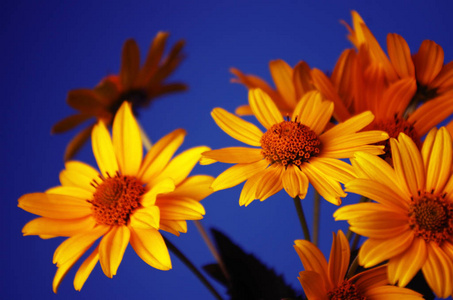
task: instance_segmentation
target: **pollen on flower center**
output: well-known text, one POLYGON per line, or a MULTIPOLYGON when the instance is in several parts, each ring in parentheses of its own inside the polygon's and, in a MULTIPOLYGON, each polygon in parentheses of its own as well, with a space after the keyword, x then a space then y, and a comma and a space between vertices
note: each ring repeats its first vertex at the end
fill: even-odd
POLYGON ((96 189, 93 195, 93 199, 89 201, 92 205, 92 212, 95 219, 98 224, 113 225, 126 225, 129 220, 130 216, 140 205, 141 196, 145 193, 146 190, 141 182, 137 178, 130 176, 123 176, 118 173, 113 177, 102 178, 102 183, 97 183, 96 181, 92 184, 96 189))
POLYGON ((416 199, 412 199, 409 214, 410 217, 409 222, 410 226, 414 231, 416 236, 422 238, 427 242, 435 241, 440 246, 443 241, 450 238, 453 234, 453 203, 445 201, 445 195, 441 196, 435 195, 431 193, 424 192, 416 199))
POLYGON ((384 150, 385 154, 381 155, 383 159, 391 158, 390 138, 398 138, 398 136, 401 132, 405 134, 409 137, 414 141, 419 149, 421 145, 421 141, 413 125, 404 119, 395 116, 395 118, 390 120, 377 122, 373 124, 373 129, 377 130, 381 130, 387 132, 389 136, 388 140, 377 143, 379 145, 383 145, 385 146, 384 150))
POLYGON ((344 299, 353 300, 365 300, 366 298, 367 297, 361 295, 358 290, 356 286, 347 280, 345 280, 341 285, 337 287, 332 291, 328 293, 328 299, 331 300, 346 300, 344 299))
POLYGON ((276 163, 286 166, 292 164, 299 166, 303 163, 309 161, 311 157, 319 154, 321 150, 321 143, 316 133, 306 126, 296 121, 284 121, 274 125, 261 137, 262 154, 271 164, 276 163))

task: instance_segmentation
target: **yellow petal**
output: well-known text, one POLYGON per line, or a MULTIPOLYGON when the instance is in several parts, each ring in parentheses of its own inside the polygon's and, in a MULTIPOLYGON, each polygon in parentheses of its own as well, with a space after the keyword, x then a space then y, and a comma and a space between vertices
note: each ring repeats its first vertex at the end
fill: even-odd
POLYGON ((65 163, 65 169, 60 174, 60 180, 62 185, 78 186, 86 190, 94 192, 95 188, 91 184, 94 179, 98 179, 100 175, 98 171, 92 167, 84 163, 77 161, 69 161, 65 163))
POLYGON ((388 276, 390 284, 396 284, 398 281, 398 286, 403 287, 407 285, 421 268, 425 263, 427 258, 428 252, 425 241, 419 238, 415 238, 411 246, 403 253, 389 260, 388 267, 388 276))
POLYGON ((61 282, 66 275, 75 263, 77 262, 87 249, 84 249, 80 250, 73 256, 63 264, 59 265, 54 277, 52 285, 53 291, 55 293, 57 293, 57 291, 61 282))
POLYGON ((187 178, 178 185, 174 191, 169 194, 175 197, 179 197, 183 196, 199 201, 205 198, 210 195, 214 191, 210 187, 214 180, 213 176, 203 175, 196 175, 187 178))
POLYGON ((294 86, 296 93, 296 100, 301 98, 304 94, 314 89, 310 72, 311 72, 309 65, 305 62, 303 61, 299 61, 293 70, 293 78, 294 86))
POLYGON ((307 176, 302 172, 301 172, 299 168, 293 165, 289 165, 286 170, 283 171, 282 179, 282 183, 285 190, 291 198, 299 197, 300 199, 304 199, 306 195, 309 183, 307 176))
MULTIPOLYGON (((335 138, 332 138, 328 140, 322 135, 320 137, 322 144, 322 156, 334 158, 349 158, 353 156, 355 152, 359 151, 363 151, 361 147, 368 148, 370 144, 374 144, 381 141, 388 139, 388 134, 383 131, 377 131, 367 131, 344 135, 340 135, 335 138)), ((376 149, 380 149, 380 148, 376 146, 376 149)))
POLYGON ((281 113, 270 97, 260 89, 249 90, 249 103, 252 110, 254 114, 260 123, 267 129, 268 129, 274 125, 280 123, 284 121, 283 117, 281 113))
POLYGON ((63 219, 38 218, 34 219, 29 222, 23 227, 22 232, 24 236, 33 235, 69 236, 72 236, 81 232, 88 231, 94 228, 96 224, 95 220, 90 216, 88 216, 83 218, 77 219, 61 220, 63 219))
POLYGON ((112 130, 113 136, 113 144, 116 156, 122 175, 136 176, 138 172, 142 161, 143 152, 143 148, 141 139, 139 126, 132 113, 131 104, 125 101, 121 106, 117 113, 113 122, 112 130))
POLYGON ((70 196, 86 200, 91 200, 93 197, 93 192, 88 191, 84 189, 78 187, 68 186, 56 186, 58 187, 54 187, 47 190, 46 191, 47 194, 52 194, 70 196))
POLYGON ((176 189, 175 188, 174 180, 170 178, 163 178, 165 179, 159 181, 152 185, 150 190, 143 195, 141 201, 142 206, 147 207, 155 205, 156 197, 156 196, 160 194, 164 194, 172 192, 176 189))
POLYGON ((252 146, 261 146, 260 140, 263 134, 261 130, 253 124, 246 121, 232 114, 221 108, 215 108, 211 113, 211 115, 218 126, 226 133, 237 140, 252 146))
POLYGON ((342 136, 357 132, 361 130, 371 123, 374 119, 374 115, 370 111, 366 111, 355 116, 347 119, 347 120, 333 127, 321 135, 324 139, 329 140, 341 135, 342 136))
POLYGON ((316 162, 317 167, 320 168, 323 173, 328 174, 335 180, 342 183, 346 183, 357 177, 352 166, 349 164, 338 159, 326 158, 321 158, 313 157, 309 162, 316 162))
POLYGON ((444 251, 435 244, 433 242, 427 247, 428 251, 428 257, 426 263, 422 266, 422 271, 427 282, 433 292, 440 298, 446 298, 451 295, 452 291, 453 279, 453 263, 450 256, 449 258, 444 251))
POLYGON ((130 222, 129 226, 134 228, 138 228, 147 229, 152 228, 159 229, 160 216, 160 212, 159 207, 155 206, 150 206, 145 208, 140 208, 134 211, 130 218, 130 222))
POLYGON ((334 286, 340 286, 343 281, 344 281, 347 269, 348 269, 350 257, 350 250, 348 241, 341 230, 340 230, 336 236, 333 232, 333 238, 329 260, 328 267, 329 278, 330 278, 334 286))
POLYGON ((281 94, 283 99, 287 106, 291 108, 295 107, 296 103, 295 94, 295 88, 293 84, 293 71, 291 67, 284 61, 279 59, 280 60, 274 60, 269 63, 271 74, 276 86, 277 90, 281 94))
POLYGON ((411 56, 409 47, 406 41, 399 35, 395 33, 389 33, 387 36, 387 44, 389 57, 396 71, 400 78, 409 77, 414 77, 415 73, 414 66, 411 56))
POLYGON ((315 132, 317 135, 321 134, 330 120, 334 109, 333 102, 329 101, 323 101, 322 96, 318 91, 310 91, 303 96, 298 103, 292 114, 292 119, 297 121, 305 125, 315 132))
POLYGON ((163 196, 157 198, 156 206, 159 206, 161 219, 174 220, 198 220, 202 219, 205 212, 204 206, 197 201, 187 198, 182 197, 178 198, 167 196, 163 196))
POLYGON ((269 197, 280 191, 283 187, 282 182, 281 175, 284 169, 281 165, 272 165, 266 169, 257 185, 256 189, 255 198, 263 201, 269 197))
POLYGON ((110 135, 105 125, 101 120, 94 127, 92 133, 92 144, 93 152, 101 172, 104 177, 114 176, 119 169, 110 135))
POLYGON ((426 190, 429 191, 434 190, 435 193, 442 193, 443 189, 447 182, 452 176, 452 166, 453 154, 452 139, 445 127, 441 127, 437 132, 433 145, 430 157, 427 168, 426 185, 426 190))
POLYGON ((41 193, 32 193, 21 196, 18 201, 18 206, 28 212, 48 218, 61 219, 75 219, 91 215, 91 204, 84 199, 64 195, 60 195, 41 193))
POLYGON ((251 148, 239 147, 231 147, 205 152, 203 154, 204 157, 225 163, 251 163, 259 161, 264 159, 262 152, 262 149, 251 148))
POLYGON ((229 168, 220 174, 213 182, 211 188, 215 191, 217 191, 235 186, 248 179, 259 172, 264 170, 269 164, 267 160, 262 159, 258 161, 253 163, 237 164, 229 168))
POLYGON ((160 230, 163 230, 178 236, 180 235, 180 232, 185 233, 187 232, 187 223, 186 221, 178 220, 162 220, 161 218, 160 226, 160 230))
POLYGON ((256 189, 258 184, 262 177, 265 173, 267 169, 266 169, 257 173, 248 179, 245 183, 241 191, 241 193, 239 199, 239 205, 242 206, 244 205, 247 206, 253 201, 257 198, 255 197, 256 193, 256 189))
POLYGON ((163 170, 170 160, 173 155, 183 142, 186 134, 185 130, 181 129, 177 129, 159 140, 158 142, 154 144, 148 152, 143 161, 138 176, 143 182, 150 182, 152 178, 158 174, 163 170))
POLYGON ((59 246, 56 250, 53 257, 53 263, 59 266, 64 264, 78 254, 86 252, 97 239, 103 235, 109 230, 110 226, 100 225, 89 231, 82 232, 67 239, 62 243, 59 246))
POLYGON ((80 291, 94 268, 99 260, 99 254, 98 247, 96 247, 89 257, 87 257, 77 271, 73 282, 75 290, 80 291))
POLYGON ((107 277, 111 278, 115 275, 120 264, 129 241, 131 233, 127 226, 113 226, 110 230, 102 239, 99 245, 99 257, 101 266, 104 273, 107 277))
POLYGON ((171 262, 167 247, 161 235, 157 230, 153 229, 145 229, 131 228, 131 234, 130 241, 131 245, 140 258, 148 264, 153 267, 160 270, 168 270, 172 268, 171 262))
POLYGON ((203 146, 199 146, 187 150, 183 152, 171 160, 162 172, 156 177, 155 182, 163 179, 168 177, 174 179, 175 185, 179 185, 189 174, 201 158, 201 153, 205 152, 210 150, 210 148, 203 146))

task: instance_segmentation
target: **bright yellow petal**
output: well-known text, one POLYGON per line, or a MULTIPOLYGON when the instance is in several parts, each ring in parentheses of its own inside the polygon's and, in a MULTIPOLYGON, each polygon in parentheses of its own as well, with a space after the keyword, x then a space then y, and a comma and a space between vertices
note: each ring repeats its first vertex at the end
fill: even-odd
POLYGON ((121 106, 114 119, 112 128, 113 144, 116 156, 122 175, 136 176, 138 172, 142 161, 143 151, 143 147, 141 139, 139 126, 133 115, 131 104, 126 101, 121 106))
POLYGON ((366 111, 350 118, 343 122, 336 125, 321 135, 324 139, 329 140, 334 138, 338 136, 342 136, 357 132, 361 130, 371 123, 374 119, 374 115, 370 111, 366 111))
POLYGON ((266 169, 263 175, 257 185, 255 196, 255 198, 261 201, 265 201, 264 200, 278 192, 283 188, 282 181, 281 176, 282 178, 282 173, 284 169, 281 165, 272 165, 266 169))
POLYGON ((230 148, 225 148, 206 152, 202 153, 203 157, 206 157, 210 159, 213 159, 220 162, 227 163, 251 163, 259 161, 264 159, 262 152, 262 149, 251 148, 239 147, 228 147, 230 148))
POLYGON ((199 201, 205 198, 210 195, 214 191, 210 187, 214 180, 213 176, 203 175, 196 175, 187 178, 178 185, 174 191, 169 194, 175 197, 179 197, 183 196, 199 201))
POLYGON ((247 206, 253 201, 256 199, 255 194, 256 196, 256 191, 257 185, 265 173, 267 169, 264 169, 251 177, 246 181, 241 191, 241 193, 239 199, 239 205, 242 206, 244 205, 247 206))
POLYGON ((205 152, 211 149, 203 145, 186 150, 172 159, 162 172, 155 178, 154 182, 161 180, 168 177, 174 179, 175 185, 179 185, 189 174, 201 158, 201 153, 205 152))
POLYGON ((389 260, 388 265, 388 276, 390 284, 396 284, 398 281, 398 286, 403 287, 407 285, 421 268, 425 263, 427 258, 428 252, 425 241, 419 238, 415 238, 411 246, 403 253, 389 260))
POLYGON ((99 260, 99 254, 98 247, 96 247, 92 253, 86 259, 79 268, 75 276, 74 281, 74 286, 75 290, 80 291, 94 268, 99 260))
POLYGON ((438 297, 442 298, 446 298, 452 294, 453 278, 453 263, 451 257, 448 257, 445 252, 432 242, 427 248, 428 250, 428 257, 426 263, 422 266, 422 271, 427 282, 431 289, 436 295, 438 297))
POLYGON ((323 173, 316 165, 311 163, 303 164, 301 170, 308 176, 309 181, 324 199, 336 205, 341 205, 341 197, 346 197, 346 195, 341 187, 339 183, 326 174, 323 173))
POLYGON ((21 196, 18 201, 18 206, 28 212, 48 218, 61 219, 76 219, 91 215, 91 204, 84 199, 64 195, 60 195, 41 193, 32 193, 21 196))
POLYGON ((114 176, 119 169, 109 131, 103 122, 99 121, 94 127, 92 133, 92 144, 93 152, 101 172, 104 177, 114 176))
POLYGON ((392 258, 407 250, 412 244, 414 237, 414 233, 411 231, 406 231, 404 234, 391 238, 383 240, 373 239, 369 239, 365 241, 359 251, 359 264, 367 268, 371 267, 384 261, 392 258))
POLYGON ((324 174, 329 174, 333 179, 342 183, 346 183, 357 177, 352 166, 349 164, 338 159, 326 158, 320 158, 314 157, 309 161, 311 162, 317 161, 316 162, 317 167, 321 169, 324 174))
POLYGON ((53 263, 59 266, 64 264, 78 254, 86 252, 97 239, 103 235, 109 230, 110 226, 100 225, 102 226, 97 226, 93 229, 89 231, 83 232, 73 236, 67 239, 62 243, 59 246, 54 253, 53 259, 53 263))
POLYGON ((350 257, 350 252, 349 243, 342 231, 340 230, 337 235, 333 232, 333 238, 329 260, 328 267, 329 278, 331 279, 333 286, 340 286, 343 281, 344 281, 347 269, 348 269, 350 257))
POLYGON ((264 170, 270 163, 266 160, 263 159, 253 163, 237 164, 229 168, 220 174, 214 181, 210 187, 215 191, 226 189, 235 186, 248 179, 259 172, 264 170))
POLYGON ((178 236, 180 235, 180 232, 185 233, 187 232, 187 223, 186 221, 178 220, 162 220, 161 218, 160 226, 160 230, 163 230, 178 236))
POLYGON ((93 193, 84 189, 78 187, 68 186, 56 186, 58 187, 54 187, 47 190, 46 191, 47 194, 52 194, 69 196, 86 200, 91 200, 93 197, 93 193))
POLYGON ((30 221, 23 227, 22 232, 24 236, 33 235, 40 235, 63 236, 72 236, 81 232, 88 231, 94 228, 96 224, 95 220, 90 216, 78 219, 68 219, 70 220, 62 219, 37 218, 30 221))
POLYGON ((59 265, 54 277, 52 285, 53 291, 55 293, 57 293, 57 291, 61 282, 66 275, 72 267, 88 249, 78 249, 80 250, 76 253, 69 259, 63 264, 59 265))
POLYGON ((226 133, 237 140, 252 146, 261 146, 260 139, 263 134, 261 130, 257 127, 251 123, 244 120, 232 114, 221 108, 215 108, 211 113, 211 115, 218 126, 226 133))
POLYGON ((303 96, 298 103, 292 115, 292 119, 298 121, 303 124, 307 126, 312 130, 318 135, 322 133, 330 119, 331 119, 334 107, 333 102, 329 101, 323 101, 322 95, 317 91, 310 91, 303 96))
POLYGON ((151 186, 151 189, 142 196, 141 202, 142 206, 147 207, 155 205, 156 197, 157 195, 162 194, 166 194, 174 191, 175 187, 174 180, 170 178, 163 178, 165 179, 159 181, 151 186))
POLYGON ((268 129, 274 125, 280 123, 284 121, 283 117, 281 113, 270 97, 260 89, 249 90, 249 103, 252 110, 254 114, 260 123, 267 129, 268 129))
POLYGON ((307 299, 324 300, 329 300, 328 292, 325 286, 325 282, 318 273, 311 271, 304 271, 299 273, 299 277, 298 278, 302 286, 307 299))
POLYGON ((148 152, 143 161, 140 170, 138 174, 138 178, 143 182, 150 182, 153 177, 158 174, 163 170, 170 160, 173 155, 183 142, 186 134, 186 131, 182 129, 178 129, 162 137, 158 142, 154 144, 148 152))
POLYGON ((301 172, 299 168, 293 165, 289 165, 283 172, 282 177, 282 181, 283 187, 290 197, 294 198, 299 197, 300 199, 304 199, 307 193, 309 182, 307 176, 302 172, 301 172))
POLYGON ((147 229, 152 228, 159 229, 160 217, 160 212, 159 207, 155 206, 148 206, 150 207, 140 208, 134 211, 130 217, 130 221, 129 226, 134 228, 138 228, 147 229))
POLYGON ((77 186, 92 192, 96 189, 89 183, 92 183, 93 179, 98 179, 100 175, 98 171, 92 167, 84 163, 77 161, 69 161, 65 163, 65 170, 60 173, 67 172, 67 175, 62 176, 69 181, 65 184, 61 178, 62 174, 60 174, 60 180, 63 186, 64 185, 77 186))
POLYGON ((102 239, 99 245, 99 258, 102 269, 104 273, 107 277, 111 278, 115 275, 120 264, 127 246, 129 242, 131 233, 127 226, 113 226, 110 230, 102 239))
MULTIPOLYGON (((373 146, 369 145, 388 139, 388 134, 383 131, 376 131, 366 131, 350 134, 344 135, 340 135, 335 138, 327 139, 321 134, 320 138, 322 145, 322 157, 339 158, 348 158, 353 157, 355 152, 360 151, 365 151, 362 149, 368 149, 373 146)), ((376 150, 372 152, 380 154, 382 147, 374 146, 376 150)))
POLYGON ((167 196, 163 196, 157 198, 156 206, 159 206, 161 219, 172 220, 198 220, 202 219, 205 212, 204 206, 197 201, 187 198, 181 197, 179 198, 167 196))
POLYGON ((271 72, 272 77, 275 83, 277 90, 281 94, 283 99, 287 106, 291 108, 295 107, 296 103, 295 94, 295 88, 293 84, 293 71, 291 67, 283 60, 279 59, 280 60, 274 60, 269 63, 269 67, 271 72))
POLYGON ((153 267, 160 270, 168 270, 172 268, 171 262, 167 247, 161 235, 157 230, 153 229, 145 229, 131 228, 131 232, 130 243, 133 248, 139 257, 148 264, 153 267))
POLYGON ((389 57, 396 71, 400 78, 409 77, 414 77, 415 73, 414 66, 411 56, 409 47, 406 41, 399 35, 395 33, 389 33, 387 36, 387 44, 389 57))
POLYGON ((437 132, 433 145, 429 161, 427 167, 426 186, 426 190, 429 191, 434 190, 435 193, 442 193, 443 189, 447 182, 452 176, 452 166, 453 154, 452 139, 445 127, 441 127, 437 132))

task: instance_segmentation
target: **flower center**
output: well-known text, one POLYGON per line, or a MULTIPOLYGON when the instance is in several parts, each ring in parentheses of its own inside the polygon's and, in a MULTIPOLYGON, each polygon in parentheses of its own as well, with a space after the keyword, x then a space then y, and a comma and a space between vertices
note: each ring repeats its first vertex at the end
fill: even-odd
POLYGON ((93 195, 93 200, 89 201, 92 205, 92 212, 95 219, 98 224, 125 226, 134 210, 141 206, 140 201, 142 196, 146 190, 142 183, 134 177, 120 175, 118 172, 114 177, 102 178, 102 182, 100 184, 95 181, 91 184, 97 189, 93 195))
POLYGON ((446 240, 453 236, 453 203, 445 201, 445 194, 440 196, 430 193, 422 192, 416 200, 412 199, 409 214, 409 223, 412 230, 414 230, 416 236, 422 238, 427 242, 435 241, 439 246, 446 240))
POLYGON ((328 293, 328 299, 331 300, 366 300, 366 297, 361 295, 358 290, 356 286, 348 281, 349 280, 344 280, 343 283, 332 291, 328 293))
POLYGON ((387 132, 389 136, 389 139, 376 144, 380 145, 384 145, 384 151, 386 153, 380 156, 387 161, 391 160, 392 156, 391 155, 390 138, 398 138, 399 133, 404 133, 408 136, 414 141, 418 148, 422 147, 421 146, 421 141, 413 125, 404 119, 395 116, 395 118, 391 120, 383 121, 378 122, 374 123, 373 128, 375 130, 381 130, 387 132))
POLYGON ((271 164, 276 163, 286 166, 293 164, 299 167, 302 163, 310 161, 310 157, 318 155, 321 150, 321 143, 316 133, 306 126, 296 121, 284 121, 274 125, 261 137, 262 154, 271 164))

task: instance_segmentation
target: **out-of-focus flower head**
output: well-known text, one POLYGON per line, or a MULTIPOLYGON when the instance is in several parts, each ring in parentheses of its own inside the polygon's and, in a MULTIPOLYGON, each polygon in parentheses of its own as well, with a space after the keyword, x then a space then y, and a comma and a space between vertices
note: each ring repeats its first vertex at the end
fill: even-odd
POLYGON ((184 91, 188 87, 182 83, 170 83, 164 82, 178 66, 184 58, 182 51, 184 44, 183 40, 178 41, 166 56, 163 56, 167 39, 169 34, 165 32, 159 32, 151 44, 144 64, 140 67, 140 55, 137 43, 132 39, 128 39, 123 45, 121 65, 119 74, 106 76, 94 89, 80 89, 72 90, 68 93, 67 104, 80 112, 63 119, 52 127, 52 133, 61 133, 72 129, 90 119, 95 118, 94 122, 75 136, 67 146, 65 154, 65 160, 71 159, 88 139, 92 129, 97 120, 102 120, 107 126, 111 125, 114 115, 125 100, 133 104, 134 114, 139 109, 147 106, 157 97, 170 93, 184 91))
POLYGON ((299 273, 299 279, 308 300, 329 300, 352 299, 372 299, 381 300, 392 299, 388 297, 399 297, 402 299, 424 299, 421 295, 409 289, 388 285, 387 272, 387 266, 385 265, 361 272, 355 275, 350 278, 346 278, 346 273, 348 269, 350 258, 350 250, 348 242, 341 229, 337 235, 333 234, 333 239, 331 249, 329 262, 327 262, 323 254, 315 245, 308 241, 304 240, 296 240, 294 247, 300 258, 305 270, 299 273))
POLYGON ((367 268, 388 260, 388 276, 390 283, 405 287, 417 272, 421 269, 429 286, 438 297, 446 298, 453 293, 453 153, 452 138, 444 127, 439 130, 433 128, 426 138, 420 151, 413 141, 403 133, 396 139, 390 139, 394 168, 378 157, 364 153, 358 152, 352 162, 358 177, 345 185, 347 191, 359 194, 377 202, 349 205, 341 208, 334 213, 335 220, 347 220, 351 230, 368 238, 359 249, 359 263, 367 268))
POLYGON ((74 280, 75 289, 80 290, 98 261, 105 275, 111 278, 116 273, 129 242, 141 259, 156 269, 167 270, 171 268, 171 263, 167 248, 159 229, 176 234, 187 231, 186 220, 201 220, 206 211, 199 202, 213 191, 209 187, 214 179, 210 176, 198 175, 187 177, 200 158, 201 153, 210 149, 203 146, 192 148, 171 159, 183 141, 185 134, 184 130, 176 130, 159 140, 150 150, 142 161, 143 149, 139 128, 128 102, 124 102, 118 111, 113 122, 112 139, 104 121, 98 121, 92 131, 93 152, 101 172, 79 161, 68 161, 60 175, 61 186, 54 187, 43 193, 26 194, 19 199, 19 207, 31 213, 41 216, 27 223, 22 230, 24 235, 38 235, 43 238, 49 238, 61 236, 68 237, 55 251, 53 261, 58 267, 53 283, 53 289, 55 293, 63 278, 78 260, 92 247, 92 252, 79 267, 74 280))
POLYGON ((319 92, 311 91, 305 94, 297 104, 290 118, 284 119, 278 107, 266 93, 259 89, 249 90, 249 104, 253 113, 266 129, 264 133, 256 126, 220 108, 215 108, 211 114, 218 126, 230 136, 255 148, 243 147, 233 147, 210 151, 203 153, 202 165, 218 161, 226 163, 236 164, 219 175, 213 183, 212 187, 215 191, 232 187, 246 181, 239 199, 240 205, 247 205, 256 199, 264 200, 284 188, 290 196, 305 198, 309 182, 328 201, 338 206, 341 202, 340 197, 346 196, 340 184, 348 181, 355 176, 351 166, 339 159, 352 157, 355 152, 361 150, 378 155, 383 153, 383 146, 369 145, 389 138, 384 131, 370 131, 358 132, 371 123, 374 117, 370 112, 365 112, 333 127, 326 131, 326 127, 333 113, 333 102, 324 100, 319 92))
MULTIPOLYGON (((368 110, 372 111, 376 118, 371 128, 386 131, 390 137, 397 138, 399 133, 403 132, 409 136, 419 145, 423 136, 432 128, 453 114, 453 62, 443 65, 444 56, 442 48, 432 41, 424 40, 417 53, 411 56, 409 47, 402 37, 394 33, 388 34, 387 39, 389 57, 387 56, 363 20, 357 12, 353 11, 353 28, 345 23, 350 33, 348 37, 357 49, 346 49, 339 58, 330 78, 318 69, 313 69, 311 75, 315 86, 327 98, 335 102, 335 117, 341 122, 354 115, 368 110)), ((389 143, 386 143, 386 154, 390 153, 389 143)))

